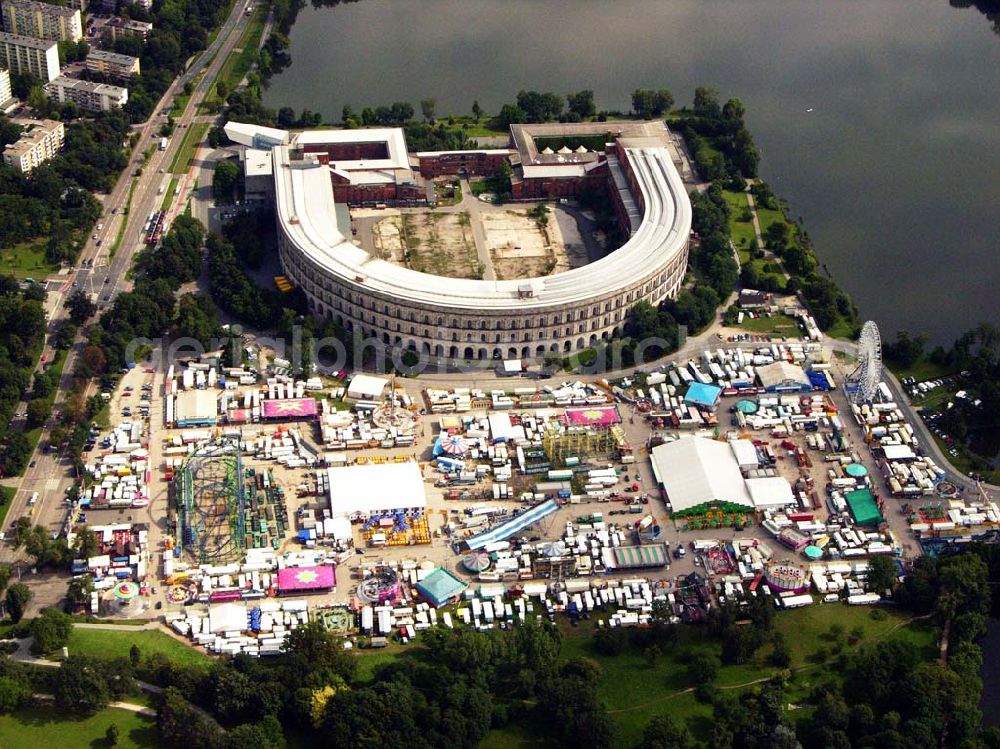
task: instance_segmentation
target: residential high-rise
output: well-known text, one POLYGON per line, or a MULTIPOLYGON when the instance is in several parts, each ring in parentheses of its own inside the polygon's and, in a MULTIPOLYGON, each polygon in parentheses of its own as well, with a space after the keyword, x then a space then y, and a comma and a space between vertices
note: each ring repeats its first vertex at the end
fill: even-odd
POLYGON ((121 87, 59 76, 45 87, 50 99, 60 103, 71 101, 75 102, 82 110, 92 112, 100 112, 124 106, 128 99, 128 89, 121 87))
POLYGON ((44 82, 49 82, 58 77, 60 71, 57 42, 7 33, 0 33, 0 67, 5 67, 13 74, 33 73, 44 82))
POLYGON ((0 68, 0 110, 5 109, 13 100, 10 74, 8 70, 4 68, 0 68))
POLYGON ((103 50, 95 50, 89 52, 86 59, 86 66, 88 71, 117 78, 126 79, 131 75, 140 73, 140 58, 103 50))
POLYGON ((2 11, 5 30, 9 33, 56 41, 80 41, 83 37, 83 29, 81 13, 79 9, 54 5, 36 0, 2 0, 2 11))
POLYGON ((26 173, 53 157, 63 147, 65 130, 62 122, 50 120, 44 120, 39 124, 33 126, 20 137, 18 141, 7 146, 3 153, 3 160, 6 165, 22 173, 26 173))

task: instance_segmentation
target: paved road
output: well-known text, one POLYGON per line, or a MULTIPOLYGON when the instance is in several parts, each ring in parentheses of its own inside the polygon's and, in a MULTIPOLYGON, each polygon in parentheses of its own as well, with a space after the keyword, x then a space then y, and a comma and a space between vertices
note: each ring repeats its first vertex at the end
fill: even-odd
MULTIPOLYGON (((93 238, 88 241, 81 253, 80 264, 61 284, 57 293, 64 294, 76 285, 97 295, 101 307, 107 307, 118 293, 132 286, 126 275, 137 252, 143 248, 141 232, 150 213, 160 208, 164 197, 158 190, 169 178, 166 172, 182 143, 184 134, 195 118, 198 106, 250 20, 243 11, 250 0, 239 0, 212 43, 181 77, 174 81, 158 103, 154 114, 138 131, 140 135, 130 163, 110 193, 103 198, 105 213, 93 238), (133 177, 134 170, 142 164, 146 150, 159 143, 159 131, 176 95, 190 81, 195 81, 203 71, 186 108, 177 122, 177 128, 165 151, 155 150, 138 178, 133 177), (109 252, 124 221, 125 227, 122 243, 112 259, 109 252), (130 190, 134 194, 131 205, 126 213, 130 190)), ((46 454, 41 447, 47 442, 44 435, 22 480, 7 516, 9 525, 26 513, 37 523, 47 526, 53 533, 61 530, 66 514, 63 491, 72 484, 71 466, 64 452, 46 454), (36 490, 41 497, 36 505, 28 507, 28 499, 36 490)), ((81 336, 69 351, 56 395, 53 416, 46 425, 46 431, 55 425, 55 416, 73 384, 73 372, 86 344, 81 336)), ((67 318, 60 297, 48 324, 50 334, 67 318)), ((9 539, 0 548, 0 561, 10 561, 18 556, 9 539)))

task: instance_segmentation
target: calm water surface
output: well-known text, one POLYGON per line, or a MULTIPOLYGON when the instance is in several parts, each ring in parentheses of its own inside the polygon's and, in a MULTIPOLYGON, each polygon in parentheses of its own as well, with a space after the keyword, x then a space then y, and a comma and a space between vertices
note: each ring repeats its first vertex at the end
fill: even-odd
POLYGON ((679 101, 690 101, 695 85, 706 84, 745 101, 749 126, 763 154, 762 170, 811 233, 821 259, 866 315, 876 320, 887 335, 900 328, 928 332, 933 342, 946 343, 980 320, 1000 321, 1000 39, 976 10, 951 8, 945 0, 870 0, 848 3, 795 0, 504 0, 367 0, 331 8, 302 10, 291 33, 292 66, 273 79, 265 103, 313 109, 336 121, 345 103, 359 109, 397 101, 436 97, 439 112, 468 113, 474 99, 494 113, 522 88, 562 93, 593 88, 599 108, 628 108, 630 93, 636 87, 669 87, 679 101))

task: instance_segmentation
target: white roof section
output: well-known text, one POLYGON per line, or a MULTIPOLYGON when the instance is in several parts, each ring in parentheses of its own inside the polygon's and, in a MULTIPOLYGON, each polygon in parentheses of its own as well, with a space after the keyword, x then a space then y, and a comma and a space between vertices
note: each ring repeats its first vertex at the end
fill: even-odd
POLYGON ((549 177, 554 178, 581 177, 586 173, 585 164, 581 163, 555 164, 527 165, 522 166, 524 178, 528 179, 549 177))
POLYGON ((356 512, 370 514, 382 511, 393 511, 407 509, 425 509, 426 503, 423 477, 417 462, 404 462, 327 468, 330 491, 330 504, 332 516, 349 515, 356 512))
POLYGON ((294 136, 293 143, 297 146, 315 146, 357 143, 385 143, 388 151, 388 159, 356 160, 331 160, 331 167, 335 164, 338 169, 349 170, 359 170, 406 169, 410 168, 404 133, 401 128, 366 128, 343 130, 317 130, 305 131, 294 136))
POLYGON ((887 460, 910 460, 915 458, 916 456, 912 449, 907 445, 885 445, 882 449, 887 460))
POLYGON ((810 386, 810 381, 801 367, 783 360, 779 360, 771 364, 758 367, 756 371, 762 385, 766 388, 796 383, 806 386, 810 386))
POLYGON ((273 173, 273 162, 270 150, 257 149, 249 147, 245 149, 244 158, 244 168, 245 176, 249 177, 258 176, 271 176, 273 173))
POLYGON ((510 441, 525 440, 525 433, 523 425, 514 425, 511 420, 509 414, 505 412, 495 412, 488 415, 488 420, 490 428, 491 439, 495 441, 503 440, 510 441))
MULTIPOLYGON (((622 148, 636 178, 645 210, 630 239, 619 249, 594 262, 578 268, 537 279, 485 280, 445 278, 412 270, 373 257, 349 241, 336 228, 335 209, 329 174, 325 168, 309 167, 309 160, 292 162, 288 145, 274 148, 276 214, 290 242, 314 264, 364 294, 376 292, 411 303, 468 310, 549 310, 630 288, 638 276, 665 267, 686 250, 691 227, 691 203, 666 146, 622 148), (518 293, 529 280, 536 290, 529 298, 518 293)), ((373 131, 334 131, 340 134, 373 131)))
POLYGON ((654 447, 651 455, 651 459, 662 482, 674 511, 680 512, 714 500, 749 506, 753 505, 738 465, 731 449, 727 443, 699 437, 688 436, 654 447))
POLYGON ((748 439, 734 439, 729 443, 735 458, 738 464, 741 469, 754 468, 759 465, 759 460, 756 449, 752 441, 748 439))
POLYGON ((175 408, 175 421, 198 420, 210 419, 216 416, 218 412, 218 402, 214 391, 203 389, 196 389, 179 392, 176 397, 175 408))
POLYGON ((381 398, 385 389, 389 383, 387 379, 364 374, 358 374, 353 377, 350 382, 347 389, 347 397, 352 399, 363 400, 377 400, 381 398))
POLYGON ((784 477, 763 477, 746 479, 745 484, 755 508, 783 506, 796 503, 790 483, 784 477))
POLYGON ((214 634, 230 631, 236 631, 241 632, 247 629, 248 624, 247 613, 247 608, 245 604, 232 602, 209 606, 209 630, 214 634))
POLYGON ((224 130, 228 138, 236 143, 251 147, 262 145, 272 145, 287 144, 290 137, 288 131, 256 125, 229 121, 224 125, 224 130))

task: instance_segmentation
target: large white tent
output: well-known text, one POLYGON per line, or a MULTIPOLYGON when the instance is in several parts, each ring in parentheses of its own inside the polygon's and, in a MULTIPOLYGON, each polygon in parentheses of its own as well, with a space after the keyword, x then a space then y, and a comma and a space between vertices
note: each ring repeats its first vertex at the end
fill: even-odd
POLYGON ((747 489, 738 463, 728 443, 699 437, 688 436, 654 447, 651 454, 654 471, 663 485, 674 512, 680 512, 714 500, 753 507, 753 503, 747 489))
POLYGON ((349 400, 380 400, 388 383, 387 379, 364 374, 354 375, 349 384, 347 390, 346 395, 349 400))
POLYGON ((750 469, 758 467, 760 461, 757 452, 756 448, 752 441, 748 439, 733 439, 729 443, 740 469, 750 469))
POLYGON ((238 632, 247 629, 247 604, 232 602, 214 605, 209 607, 209 629, 214 635, 232 631, 238 632))
POLYGON ((784 478, 779 476, 771 477, 750 478, 746 480, 746 486, 755 507, 760 508, 768 507, 785 506, 796 502, 790 483, 784 478))
POLYGON ((330 507, 333 515, 349 515, 356 512, 367 514, 387 511, 424 509, 427 505, 423 478, 417 462, 405 462, 328 468, 330 507))

